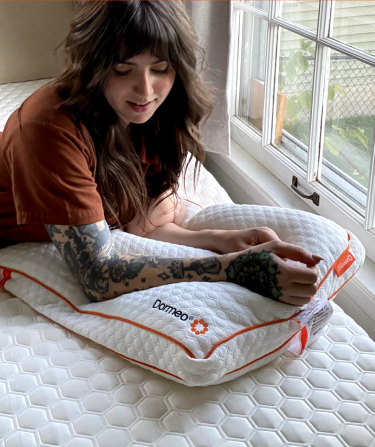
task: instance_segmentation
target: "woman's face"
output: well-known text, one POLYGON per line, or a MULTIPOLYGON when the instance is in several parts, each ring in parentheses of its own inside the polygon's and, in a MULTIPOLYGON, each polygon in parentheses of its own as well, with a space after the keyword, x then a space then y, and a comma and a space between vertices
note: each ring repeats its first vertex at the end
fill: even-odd
POLYGON ((149 53, 144 53, 115 65, 112 69, 108 79, 104 95, 107 101, 121 120, 127 125, 131 123, 141 124, 150 119, 157 109, 167 97, 173 85, 176 73, 174 69, 167 62, 160 60, 149 53))

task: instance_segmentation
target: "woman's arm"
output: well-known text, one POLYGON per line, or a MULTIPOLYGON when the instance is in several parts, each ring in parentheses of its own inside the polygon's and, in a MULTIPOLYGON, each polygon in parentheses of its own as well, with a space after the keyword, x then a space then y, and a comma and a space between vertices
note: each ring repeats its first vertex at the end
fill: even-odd
POLYGON ((92 224, 77 226, 55 225, 45 225, 52 240, 58 249, 70 270, 78 280, 91 301, 100 301, 113 298, 126 293, 172 283, 187 281, 225 281, 225 274, 224 269, 229 261, 224 262, 216 257, 182 259, 135 255, 121 255, 114 247, 109 228, 105 220, 92 224))
POLYGON ((233 282, 270 298, 297 305, 305 304, 317 291, 316 283, 318 274, 317 264, 319 260, 304 249, 278 241, 269 242, 241 252, 228 255, 219 255, 206 258, 169 258, 134 255, 122 255, 115 249, 107 223, 103 221, 91 224, 78 226, 54 225, 45 225, 48 233, 70 269, 91 301, 100 301, 113 298, 130 292, 172 283, 192 281, 203 281, 207 282, 224 281, 233 282), (282 258, 288 258, 308 264, 311 267, 290 266, 282 258))
POLYGON ((196 231, 187 230, 180 227, 173 223, 169 223, 161 227, 157 228, 142 236, 152 239, 184 245, 209 250, 216 253, 225 254, 239 252, 251 247, 268 242, 280 240, 274 231, 266 227, 251 228, 240 230, 210 230, 208 229, 196 231))
POLYGON ((184 229, 174 224, 175 208, 174 197, 166 193, 161 196, 163 200, 159 203, 155 199, 156 205, 151 205, 146 221, 141 222, 135 217, 126 227, 126 232, 142 237, 172 243, 219 252, 222 253, 217 248, 215 243, 217 231, 212 230, 192 231, 184 229))
POLYGON ((184 229, 174 224, 175 206, 173 196, 167 196, 164 200, 155 206, 151 206, 148 217, 145 222, 140 223, 136 218, 127 225, 126 232, 139 236, 156 240, 209 250, 217 253, 224 254, 242 251, 249 247, 280 239, 274 231, 266 227, 262 227, 240 230, 207 230, 193 231, 184 229))

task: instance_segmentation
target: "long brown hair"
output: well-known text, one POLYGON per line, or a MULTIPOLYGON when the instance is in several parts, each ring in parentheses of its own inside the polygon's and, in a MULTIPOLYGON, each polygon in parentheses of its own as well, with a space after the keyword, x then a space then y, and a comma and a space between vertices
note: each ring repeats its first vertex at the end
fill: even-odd
POLYGON ((204 51, 198 43, 197 36, 182 2, 178 1, 88 1, 80 2, 65 43, 67 62, 65 71, 56 81, 57 91, 64 101, 64 105, 86 126, 93 140, 98 155, 97 183, 106 213, 117 221, 111 228, 123 228, 135 215, 142 220, 151 201, 166 191, 176 194, 179 179, 188 156, 194 156, 197 161, 195 167, 204 160, 204 146, 200 139, 201 126, 211 113, 213 101, 208 84, 202 80, 201 74, 206 67, 204 51), (126 126, 117 116, 104 97, 104 92, 108 76, 114 64, 147 52, 170 64, 176 72, 174 84, 168 96, 148 121, 142 124, 130 124, 126 126), (147 156, 158 155, 162 167, 161 172, 152 176, 147 184, 142 174, 139 156, 142 136, 144 134, 147 156))

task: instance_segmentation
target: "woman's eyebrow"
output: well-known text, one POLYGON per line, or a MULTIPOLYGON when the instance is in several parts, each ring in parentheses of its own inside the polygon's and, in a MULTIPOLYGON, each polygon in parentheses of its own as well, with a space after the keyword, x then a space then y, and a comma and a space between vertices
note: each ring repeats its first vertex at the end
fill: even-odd
MULTIPOLYGON (((130 65, 134 66, 137 65, 137 64, 130 62, 126 60, 125 61, 119 62, 117 62, 117 64, 122 65, 130 65)), ((150 64, 151 65, 155 65, 161 62, 167 62, 161 59, 157 59, 150 64)))

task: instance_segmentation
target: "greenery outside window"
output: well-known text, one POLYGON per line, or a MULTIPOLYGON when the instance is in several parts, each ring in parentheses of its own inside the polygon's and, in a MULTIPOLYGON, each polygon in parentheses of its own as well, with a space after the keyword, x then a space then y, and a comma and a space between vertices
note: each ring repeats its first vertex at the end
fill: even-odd
POLYGON ((317 192, 321 198, 318 206, 306 201, 317 213, 343 224, 360 238, 366 247, 368 256, 375 262, 375 160, 374 145, 375 123, 375 1, 244 1, 233 1, 232 48, 233 62, 231 108, 231 120, 232 138, 259 161, 286 185, 291 186, 292 175, 297 175, 299 184, 306 194, 317 192))

